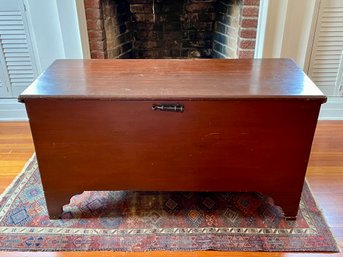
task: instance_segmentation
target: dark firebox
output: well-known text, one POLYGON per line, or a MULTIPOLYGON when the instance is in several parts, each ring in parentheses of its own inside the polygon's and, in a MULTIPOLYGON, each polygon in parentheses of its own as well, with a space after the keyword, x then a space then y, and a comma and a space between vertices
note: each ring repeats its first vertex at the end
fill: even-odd
POLYGON ((259 0, 133 0, 85 0, 86 13, 91 52, 92 58, 245 58, 251 58, 254 52, 259 0))

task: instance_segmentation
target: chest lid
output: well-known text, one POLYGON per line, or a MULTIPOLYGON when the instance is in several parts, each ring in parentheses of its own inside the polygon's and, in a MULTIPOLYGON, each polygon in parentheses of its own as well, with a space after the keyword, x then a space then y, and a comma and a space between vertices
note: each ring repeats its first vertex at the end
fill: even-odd
POLYGON ((49 99, 90 99, 113 100, 215 100, 238 99, 280 99, 287 98, 326 101, 326 97, 294 62, 289 59, 143 59, 114 59, 98 60, 57 60, 30 85, 19 97, 19 101, 24 102, 28 99, 44 98, 49 99))

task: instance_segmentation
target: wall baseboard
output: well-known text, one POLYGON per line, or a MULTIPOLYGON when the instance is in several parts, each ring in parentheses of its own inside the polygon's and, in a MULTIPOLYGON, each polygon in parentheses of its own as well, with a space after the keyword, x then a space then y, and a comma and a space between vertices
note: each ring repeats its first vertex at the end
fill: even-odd
POLYGON ((322 105, 319 117, 320 120, 343 120, 343 97, 339 96, 329 96, 328 99, 327 103, 326 103, 322 105))
MULTIPOLYGON (((0 99, 0 121, 28 121, 28 119, 25 108, 24 104, 18 102, 16 98, 11 98, 9 99, 0 99)), ((320 120, 343 120, 343 97, 329 97, 327 103, 322 105, 319 117, 320 120)))
POLYGON ((5 99, 0 99, 0 121, 28 121, 28 118, 26 112, 25 105, 21 103, 20 104, 16 98, 7 98, 5 99))

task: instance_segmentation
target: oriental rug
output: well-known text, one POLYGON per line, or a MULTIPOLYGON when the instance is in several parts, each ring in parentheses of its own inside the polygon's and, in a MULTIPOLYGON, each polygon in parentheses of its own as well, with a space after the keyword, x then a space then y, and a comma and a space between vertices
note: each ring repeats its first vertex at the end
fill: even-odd
POLYGON ((37 162, 33 156, 22 172, 2 195, 0 199, 0 250, 37 251, 77 251, 86 250, 138 251, 161 250, 212 250, 235 251, 265 251, 334 252, 338 251, 335 241, 316 204, 306 182, 304 186, 298 217, 295 221, 284 221, 281 209, 273 204, 272 199, 257 193, 233 193, 153 192, 138 192, 116 191, 86 192, 72 197, 70 203, 64 206, 61 220, 49 220, 46 208, 37 162))

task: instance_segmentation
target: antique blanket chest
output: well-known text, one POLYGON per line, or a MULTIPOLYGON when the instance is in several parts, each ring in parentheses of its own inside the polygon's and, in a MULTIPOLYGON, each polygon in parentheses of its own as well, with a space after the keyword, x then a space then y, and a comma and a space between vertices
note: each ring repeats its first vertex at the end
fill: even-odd
POLYGON ((57 60, 30 86, 20 96, 18 100, 25 103, 29 119, 48 210, 50 218, 58 218, 63 205, 68 204, 70 197, 86 190, 190 191, 257 191, 272 197, 275 203, 283 208, 286 217, 296 217, 319 111, 326 98, 304 73, 290 59, 234 60, 215 59, 209 60, 169 60, 57 60))

